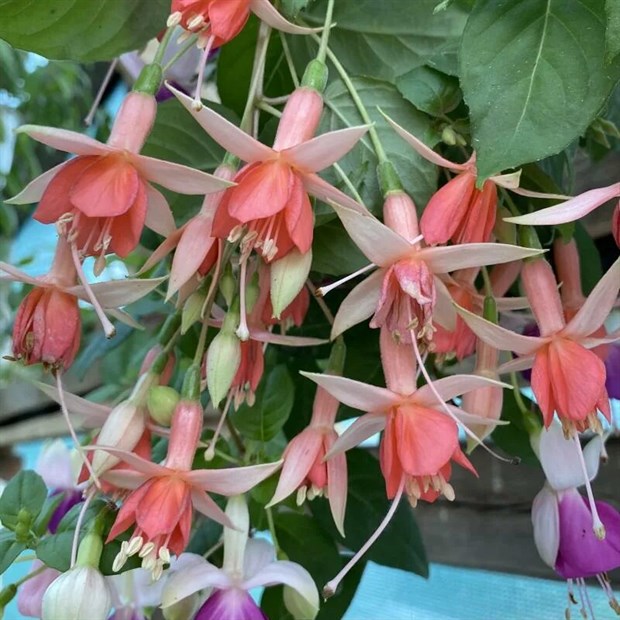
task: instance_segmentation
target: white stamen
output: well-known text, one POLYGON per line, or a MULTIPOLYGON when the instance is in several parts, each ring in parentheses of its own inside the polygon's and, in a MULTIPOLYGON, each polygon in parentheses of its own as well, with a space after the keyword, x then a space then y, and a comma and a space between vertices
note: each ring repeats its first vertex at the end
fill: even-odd
POLYGON ((203 15, 197 13, 192 19, 188 21, 187 26, 189 30, 195 30, 202 27, 205 23, 205 19, 203 15))
POLYGON ((176 11, 168 16, 166 24, 168 29, 169 28, 177 26, 181 21, 182 19, 182 14, 180 11, 176 11))
POLYGON ((304 486, 299 487, 297 492, 296 499, 296 504, 299 508, 303 505, 306 500, 307 496, 307 488, 304 484, 304 486))
POLYGON ((329 293, 332 290, 337 287, 377 266, 373 263, 370 264, 339 280, 329 285, 317 288, 314 294, 319 297, 323 297, 329 293))
POLYGON ((144 558, 150 554, 155 548, 155 544, 151 541, 150 541, 144 545, 140 550, 138 554, 139 558, 144 558))
POLYGON ((169 564, 171 560, 171 555, 169 549, 166 547, 160 547, 159 551, 158 552, 159 559, 164 563, 165 563, 169 564))
POLYGON ((128 556, 121 550, 116 556, 113 562, 112 568, 113 572, 119 572, 123 567, 127 561, 128 556))
POLYGON ((127 550, 127 555, 130 557, 134 555, 139 552, 143 545, 144 541, 142 536, 134 536, 129 542, 127 550))

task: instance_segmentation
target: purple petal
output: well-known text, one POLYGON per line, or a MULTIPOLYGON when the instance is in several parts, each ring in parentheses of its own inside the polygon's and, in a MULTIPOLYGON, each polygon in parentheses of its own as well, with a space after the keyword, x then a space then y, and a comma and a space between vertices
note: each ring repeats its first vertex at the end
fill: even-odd
POLYGON ((197 613, 194 620, 270 620, 257 605, 252 598, 246 591, 239 588, 231 588, 224 590, 217 590, 210 596, 197 613))
MULTIPOLYGON (((70 511, 72 507, 80 503, 83 500, 82 491, 75 489, 72 490, 60 491, 64 496, 60 503, 54 512, 47 526, 50 533, 54 534, 56 531, 63 517, 70 511)), ((53 493, 54 496, 57 493, 53 493)))
POLYGON ((610 345, 607 357, 605 363, 607 375, 606 382, 606 388, 610 398, 620 399, 620 343, 615 343, 610 345))
POLYGON ((589 577, 620 567, 620 512, 605 502, 597 501, 596 506, 606 530, 606 536, 604 540, 597 539, 592 528, 592 516, 586 499, 575 490, 570 490, 563 494, 559 504, 560 524, 560 544, 555 569, 564 579, 589 577))

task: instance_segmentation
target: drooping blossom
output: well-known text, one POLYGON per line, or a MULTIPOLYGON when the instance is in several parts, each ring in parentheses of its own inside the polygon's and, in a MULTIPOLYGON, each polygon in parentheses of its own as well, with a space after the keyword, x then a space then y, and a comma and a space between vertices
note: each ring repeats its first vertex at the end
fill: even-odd
POLYGON ((593 336, 603 323, 615 302, 620 284, 620 258, 616 261, 595 287, 590 295, 570 321, 566 322, 554 275, 548 263, 541 258, 525 263, 522 272, 522 280, 541 334, 537 337, 516 334, 461 309, 460 314, 479 338, 499 349, 514 351, 519 357, 499 367, 500 373, 527 369, 533 367, 531 383, 534 394, 543 414, 545 426, 549 427, 556 412, 569 433, 590 427, 599 431, 600 425, 596 415, 597 409, 610 419, 609 401, 605 387, 606 375, 605 366, 598 356, 588 349, 619 339, 617 333, 602 338, 593 336))
POLYGON ((60 571, 46 566, 39 560, 33 560, 29 573, 37 573, 20 586, 17 593, 17 607, 20 614, 29 617, 41 618, 42 614, 42 603, 45 592, 51 584, 61 575, 60 571))
POLYGON ((56 223, 79 257, 98 256, 97 271, 103 268, 103 256, 110 251, 124 258, 135 248, 145 225, 165 237, 175 230, 174 221, 165 197, 150 184, 154 182, 174 191, 186 194, 205 194, 223 189, 228 183, 203 172, 178 164, 147 157, 139 153, 152 127, 156 112, 156 102, 152 96, 138 92, 129 92, 119 110, 106 145, 85 135, 62 129, 31 125, 22 126, 19 130, 40 142, 63 151, 76 153, 76 157, 53 168, 35 179, 20 193, 9 201, 12 205, 39 202, 33 218, 43 223, 56 223))
POLYGON ((187 31, 199 34, 199 46, 204 47, 208 39, 212 39, 211 47, 218 47, 228 42, 238 35, 252 13, 271 27, 290 34, 308 34, 316 31, 314 29, 306 28, 293 24, 280 15, 268 0, 172 0, 171 13, 167 21, 168 27, 179 24, 187 31))
POLYGON ((316 91, 307 87, 299 87, 288 100, 279 124, 273 148, 259 142, 209 108, 203 107, 197 111, 193 106, 193 100, 170 86, 172 91, 210 136, 226 149, 247 163, 235 176, 236 187, 226 192, 216 212, 212 230, 212 235, 232 241, 241 240, 242 252, 247 255, 252 249, 259 250, 264 259, 269 262, 282 258, 295 247, 303 255, 310 251, 313 231, 313 215, 308 193, 322 200, 332 200, 356 209, 361 208, 356 202, 320 178, 316 173, 337 161, 351 149, 366 131, 368 127, 353 127, 328 133, 312 138, 318 126, 323 106, 322 96, 316 91))
POLYGON ((249 539, 249 515, 245 499, 241 496, 229 498, 226 509, 230 525, 224 527, 224 555, 222 568, 218 568, 200 556, 193 556, 193 562, 175 573, 168 581, 164 590, 162 604, 165 608, 200 590, 213 588, 206 601, 194 616, 194 620, 269 620, 254 601, 249 592, 253 588, 283 584, 294 591, 305 611, 303 618, 313 619, 319 611, 319 593, 310 574, 298 564, 284 560, 275 560, 275 547, 265 540, 249 539))
POLYGON ((428 384, 418 389, 416 385, 416 365, 412 346, 396 342, 388 330, 382 328, 380 341, 383 367, 388 387, 383 388, 328 374, 302 373, 344 404, 368 412, 356 420, 336 441, 327 457, 354 447, 373 434, 385 430, 380 447, 380 464, 385 481, 388 498, 394 498, 404 476, 408 496, 414 506, 418 500, 433 501, 442 493, 449 499, 454 499, 454 492, 449 483, 452 460, 474 472, 471 465, 459 447, 457 419, 462 423, 493 424, 491 420, 469 414, 451 405, 446 405, 451 416, 440 410, 446 401, 477 388, 502 384, 486 377, 471 375, 456 375, 435 381, 432 387, 428 384))
POLYGON ((620 566, 620 513, 607 502, 588 500, 580 494, 577 488, 593 479, 597 474, 603 442, 599 436, 594 437, 583 450, 583 457, 578 453, 581 449, 573 439, 566 439, 560 425, 556 423, 541 432, 540 437, 533 442, 547 479, 543 488, 535 497, 532 508, 532 522, 536 547, 542 559, 562 577, 568 580, 569 592, 569 602, 575 602, 572 592, 573 580, 577 583, 582 602, 588 597, 584 578, 596 577, 609 598, 610 606, 620 614, 620 606, 614 596, 606 573, 620 566), (603 540, 592 529, 593 515, 592 502, 606 532, 603 540))
POLYGON ((245 492, 270 475, 280 466, 280 462, 230 469, 191 470, 192 463, 202 428, 203 411, 200 403, 181 399, 173 415, 167 456, 163 465, 157 465, 134 454, 111 448, 106 448, 133 469, 112 469, 103 474, 102 478, 118 487, 131 490, 120 510, 108 537, 110 541, 129 528, 135 526, 131 539, 124 542, 114 564, 115 569, 119 570, 130 556, 138 553, 143 560, 141 565, 152 572, 155 580, 162 575, 164 564, 169 563, 171 554, 180 555, 186 547, 189 540, 193 509, 220 523, 229 524, 228 518, 206 492, 233 495, 245 492))
POLYGON ((525 196, 541 198, 554 198, 563 199, 567 196, 539 193, 519 188, 520 172, 494 176, 486 180, 480 190, 476 187, 477 176, 475 152, 464 164, 454 163, 442 157, 391 119, 384 115, 386 119, 399 135, 423 157, 432 163, 457 173, 454 177, 434 194, 425 208, 419 224, 425 240, 429 245, 444 244, 451 241, 455 244, 489 242, 494 227, 497 213, 497 187, 503 187, 525 196))
POLYGON ((449 329, 455 329, 456 316, 450 296, 438 275, 477 266, 509 262, 535 255, 539 251, 499 243, 487 244, 476 243, 445 247, 424 247, 418 232, 411 199, 391 203, 392 209, 384 211, 386 226, 368 212, 362 213, 336 204, 332 205, 354 242, 378 269, 354 288, 340 306, 333 325, 332 338, 374 314, 370 327, 387 326, 393 334, 404 342, 412 342, 412 328, 419 340, 427 343, 432 341, 434 321, 449 329))

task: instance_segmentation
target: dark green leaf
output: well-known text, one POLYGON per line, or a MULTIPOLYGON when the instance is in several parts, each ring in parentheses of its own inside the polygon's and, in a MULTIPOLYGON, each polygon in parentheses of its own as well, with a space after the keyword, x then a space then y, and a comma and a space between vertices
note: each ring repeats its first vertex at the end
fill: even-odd
POLYGON ((351 273, 368 264, 368 259, 364 256, 351 239, 339 221, 332 221, 315 229, 313 244, 313 251, 312 270, 325 274, 337 276, 351 273))
MULTIPOLYGON (((48 536, 40 541, 36 549, 37 558, 51 568, 64 572, 70 568, 71 551, 73 542, 74 530, 68 530, 52 535, 48 536)), ((80 539, 84 536, 81 532, 80 539)))
POLYGON ((559 152, 584 132, 607 98, 618 76, 619 65, 605 65, 605 15, 602 0, 479 0, 468 20, 461 47, 461 83, 471 114, 479 177, 485 178, 500 171, 559 152))
POLYGON ((607 15, 606 34, 606 40, 607 50, 610 58, 612 58, 620 53, 620 3, 616 0, 606 0, 605 6, 607 15))
POLYGON ((13 532, 4 531, 0 533, 0 574, 4 573, 9 568, 13 562, 19 555, 23 551, 28 547, 25 543, 17 541, 13 532))
POLYGON ((84 62, 100 60, 110 60, 121 54, 141 47, 165 27, 166 17, 170 9, 170 0, 70 0, 0 0, 0 36, 15 47, 40 54, 51 59, 78 60, 84 62))
POLYGON ((575 223, 574 237, 577 244, 580 259, 581 275, 581 282, 584 294, 588 295, 600 280, 603 274, 603 271, 599 252, 594 242, 580 222, 575 223))
MULTIPOLYGON (((419 205, 425 204, 436 187, 437 167, 422 158, 398 136, 379 112, 378 107, 406 129, 431 146, 437 143, 438 137, 432 126, 432 120, 405 100, 394 86, 386 82, 362 78, 353 80, 356 90, 367 108, 388 157, 395 166, 405 189, 419 205)), ((380 212, 382 201, 376 174, 377 159, 367 135, 352 151, 338 162, 346 173, 357 180, 356 185, 368 209, 380 212)), ((339 80, 329 85, 325 93, 326 107, 322 124, 322 131, 339 129, 345 126, 361 125, 363 122, 345 85, 339 80)), ((338 177, 329 171, 325 176, 336 185, 339 181, 338 177)))
MULTIPOLYGON (((456 70, 456 57, 454 53, 465 23, 466 14, 455 5, 433 16, 437 0, 383 0, 379 3, 375 0, 338 0, 334 6, 333 21, 337 26, 330 33, 329 45, 351 75, 373 77, 392 82, 399 76, 428 62, 441 70, 452 73, 456 70)), ((327 0, 318 0, 303 16, 314 27, 323 24, 327 0)), ((313 45, 309 38, 297 37, 296 45, 313 45)))
POLYGON ((275 367, 261 383, 257 391, 255 404, 251 407, 244 404, 231 416, 232 421, 239 431, 248 439, 263 442, 267 442, 276 436, 290 415, 294 399, 294 385, 284 364, 275 367))
MULTIPOLYGON (((386 497, 385 484, 376 459, 365 450, 355 449, 347 453, 349 484, 348 499, 345 520, 345 530, 346 538, 342 539, 336 532, 328 505, 326 501, 316 500, 310 503, 311 510, 319 523, 346 547, 356 551, 365 543, 382 521, 391 504, 386 497)), ((411 507, 407 500, 403 498, 390 523, 367 554, 367 559, 380 564, 412 572, 426 577, 428 573, 428 566, 422 540, 411 507)))
POLYGON ((222 525, 208 518, 203 520, 199 527, 195 529, 193 533, 186 551, 192 553, 203 554, 217 544, 221 537, 223 529, 222 525))
POLYGON ((13 529, 17 523, 19 511, 23 510, 30 514, 33 522, 41 511, 47 496, 47 489, 43 480, 35 471, 27 470, 19 473, 9 481, 0 498, 0 521, 7 527, 13 529))
POLYGON ((456 108, 461 100, 462 96, 457 79, 426 66, 420 66, 398 77, 395 85, 403 96, 420 110, 434 116, 442 116, 456 108))

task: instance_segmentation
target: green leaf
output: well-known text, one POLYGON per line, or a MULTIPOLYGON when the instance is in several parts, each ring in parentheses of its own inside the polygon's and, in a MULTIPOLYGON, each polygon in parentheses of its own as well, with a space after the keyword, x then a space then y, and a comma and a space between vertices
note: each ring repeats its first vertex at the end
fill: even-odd
MULTIPOLYGON (((71 551, 73 542, 74 530, 68 530, 51 535, 41 540, 37 546, 36 551, 37 558, 51 568, 64 572, 70 568, 71 551)), ((81 532, 80 539, 85 535, 81 532)))
MULTIPOLYGON (((316 520, 344 546, 356 552, 366 542, 384 518, 391 504, 386 497, 385 485, 377 460, 366 451, 361 449, 354 449, 347 453, 349 487, 345 523, 346 538, 342 539, 336 532, 327 502, 323 500, 313 500, 309 505, 316 520)), ((403 498, 390 523, 368 552, 367 559, 380 564, 408 571, 424 576, 428 576, 428 566, 422 540, 411 507, 407 501, 403 498)))
POLYGON ((470 110, 479 177, 483 179, 503 170, 559 152, 585 131, 604 103, 618 76, 619 62, 615 66, 605 65, 605 17, 603 3, 599 0, 479 0, 469 18, 464 32, 460 55, 461 65, 461 85, 470 110))
POLYGON ((585 295, 588 295, 600 280, 603 275, 602 263, 599 252, 594 242, 580 222, 575 222, 574 236, 577 246, 580 258, 581 278, 582 289, 585 295))
MULTIPOLYGON (((466 14, 455 5, 437 14, 432 14, 437 0, 347 0, 338 0, 334 6, 333 21, 336 25, 330 33, 329 46, 351 75, 374 77, 391 82, 413 68, 428 64, 452 74, 456 71, 456 46, 463 30, 466 14)), ((327 0, 318 0, 303 17, 313 26, 323 25, 327 0)), ((298 37, 292 41, 297 45, 316 46, 308 37, 298 37)))
POLYGON ((30 469, 19 473, 9 481, 0 498, 0 521, 7 527, 12 529, 18 524, 18 515, 22 510, 28 512, 33 522, 41 511, 47 497, 47 489, 42 477, 30 469))
POLYGON ((347 233, 338 219, 318 227, 314 230, 313 251, 312 270, 325 274, 336 276, 352 273, 366 265, 370 262, 356 246, 347 233))
POLYGON ((246 404, 242 405, 231 417, 236 428, 248 439, 262 442, 266 442, 275 437, 290 415, 294 399, 294 385, 285 365, 278 365, 262 381, 257 391, 255 404, 251 407, 246 404))
POLYGON ((606 0, 605 7, 607 15, 606 34, 606 45, 609 58, 613 58, 620 53, 620 3, 616 0, 606 0))
POLYGON ((414 69, 398 77, 395 85, 403 96, 420 110, 433 116, 442 116, 456 108, 461 100, 462 96, 457 79, 426 66, 422 66, 414 69))
MULTIPOLYGON (((378 107, 402 126, 432 147, 437 143, 439 138, 433 128, 431 119, 403 98, 396 88, 389 83, 371 79, 358 78, 353 80, 357 92, 367 108, 388 157, 396 168, 405 189, 419 205, 425 204, 436 188, 437 167, 422 158, 398 136, 379 112, 378 107)), ((352 151, 338 162, 346 174, 357 181, 358 190, 369 209, 379 212, 383 201, 378 184, 376 172, 377 159, 369 139, 366 135, 352 151)), ((326 108, 321 127, 323 131, 364 124, 346 87, 340 80, 329 85, 325 93, 326 108)), ((341 181, 331 170, 324 175, 332 183, 337 184, 341 181)))
POLYGON ((12 564, 22 551, 23 551, 28 547, 25 543, 17 541, 13 532, 3 531, 5 532, 0 532, 0 574, 4 573, 12 564))
POLYGON ((84 62, 110 60, 125 52, 140 48, 164 28, 170 5, 169 0, 69 0, 0 0, 0 36, 16 48, 38 53, 50 59, 73 60, 84 62))

